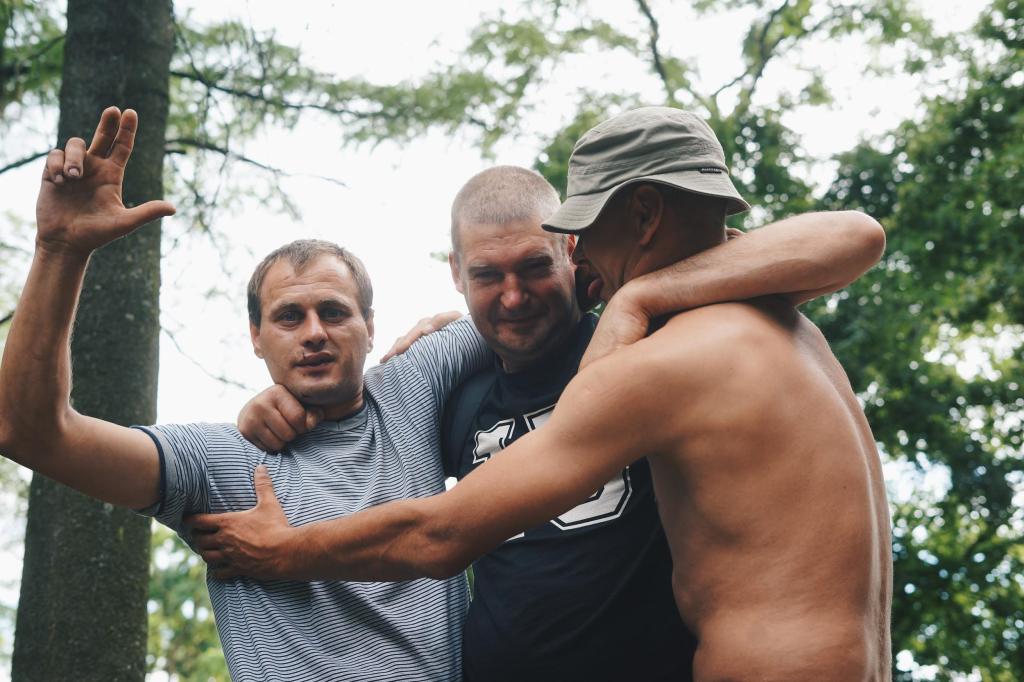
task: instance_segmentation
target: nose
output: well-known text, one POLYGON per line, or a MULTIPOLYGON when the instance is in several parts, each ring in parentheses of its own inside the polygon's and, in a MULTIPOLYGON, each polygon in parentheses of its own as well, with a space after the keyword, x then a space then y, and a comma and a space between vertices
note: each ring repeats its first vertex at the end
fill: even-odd
POLYGON ((304 346, 316 349, 322 348, 326 341, 327 335, 318 315, 308 315, 303 325, 303 332, 302 341, 304 346))
POLYGON ((511 275, 505 278, 501 295, 501 303, 504 308, 509 310, 513 310, 522 306, 527 302, 528 296, 521 284, 516 276, 511 275))

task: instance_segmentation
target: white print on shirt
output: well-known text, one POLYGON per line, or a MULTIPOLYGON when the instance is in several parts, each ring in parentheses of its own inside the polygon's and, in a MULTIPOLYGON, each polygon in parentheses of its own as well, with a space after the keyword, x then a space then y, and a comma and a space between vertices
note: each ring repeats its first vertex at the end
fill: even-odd
MULTIPOLYGON (((626 467, 585 501, 549 522, 563 531, 611 521, 620 517, 624 511, 632 493, 629 468, 626 467)), ((473 465, 479 465, 511 444, 515 423, 515 419, 503 419, 486 431, 478 431, 474 438, 473 465)), ((522 416, 529 431, 536 430, 546 423, 554 409, 555 404, 522 416)), ((524 537, 522 533, 509 540, 524 537)))

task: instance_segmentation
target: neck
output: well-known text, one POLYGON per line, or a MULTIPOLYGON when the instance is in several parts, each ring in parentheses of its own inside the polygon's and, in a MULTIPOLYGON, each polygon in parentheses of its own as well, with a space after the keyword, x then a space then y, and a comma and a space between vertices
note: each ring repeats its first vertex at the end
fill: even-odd
POLYGON ((720 230, 706 229, 695 229, 663 230, 662 238, 647 248, 643 249, 626 281, 665 268, 725 242, 726 238, 724 227, 720 230))
POLYGON ((357 412, 363 407, 364 403, 361 389, 351 400, 326 406, 323 406, 324 420, 338 421, 357 412))

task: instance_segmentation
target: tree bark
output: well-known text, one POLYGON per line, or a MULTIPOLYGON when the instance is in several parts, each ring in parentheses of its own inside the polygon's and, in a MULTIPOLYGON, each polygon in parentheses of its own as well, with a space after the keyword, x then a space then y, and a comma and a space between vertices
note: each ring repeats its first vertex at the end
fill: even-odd
MULTIPOLYGON (((81 495, 38 474, 31 484, 23 571, 11 675, 16 682, 71 680, 144 680, 146 669, 146 607, 149 559, 150 520, 81 495)), ((124 203, 129 206, 162 197, 163 148, 168 109, 169 64, 174 42, 171 0, 69 0, 60 105, 59 145, 74 135, 90 140, 101 111, 110 104, 139 111, 140 127, 125 179, 124 203)), ((160 225, 151 225, 94 253, 87 273, 72 342, 73 381, 72 404, 80 412, 123 425, 155 422, 158 364, 160 260, 160 225)))

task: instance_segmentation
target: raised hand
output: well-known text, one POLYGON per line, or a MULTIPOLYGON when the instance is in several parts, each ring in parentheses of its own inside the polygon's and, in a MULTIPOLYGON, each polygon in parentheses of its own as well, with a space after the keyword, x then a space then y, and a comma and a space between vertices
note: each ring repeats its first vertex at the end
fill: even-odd
POLYGON ((37 242, 40 247, 79 253, 85 255, 151 221, 174 214, 175 208, 167 201, 151 201, 133 208, 125 208, 122 199, 122 187, 125 167, 131 154, 138 123, 136 111, 110 107, 104 111, 88 149, 82 138, 69 138, 64 150, 54 149, 48 155, 37 202, 37 242))

